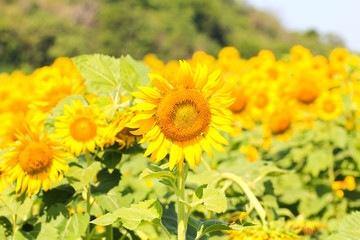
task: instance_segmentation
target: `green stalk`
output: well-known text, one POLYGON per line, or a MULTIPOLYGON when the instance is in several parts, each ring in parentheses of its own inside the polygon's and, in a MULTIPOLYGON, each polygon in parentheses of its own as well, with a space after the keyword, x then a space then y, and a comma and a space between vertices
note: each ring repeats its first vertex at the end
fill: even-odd
POLYGON ((185 181, 187 173, 188 168, 188 164, 186 163, 185 162, 183 170, 180 174, 178 180, 178 193, 177 197, 178 213, 178 240, 186 240, 187 220, 187 216, 185 212, 185 204, 181 201, 185 201, 185 181))
POLYGON ((107 225, 105 229, 106 231, 106 240, 113 240, 113 232, 112 225, 107 225))
POLYGON ((230 173, 224 173, 220 176, 224 179, 229 179, 238 184, 242 189, 250 201, 250 202, 254 207, 256 211, 259 215, 262 221, 264 227, 265 225, 266 227, 266 213, 259 201, 251 190, 246 182, 240 177, 234 174, 230 173))
MULTIPOLYGON (((91 183, 88 183, 86 187, 86 210, 90 217, 91 205, 90 201, 91 197, 91 183)), ((88 168, 91 164, 91 160, 89 151, 87 151, 86 150, 85 155, 87 162, 87 166, 88 168)), ((90 223, 89 223, 86 230, 86 235, 85 239, 88 240, 92 239, 91 238, 90 227, 90 223)))

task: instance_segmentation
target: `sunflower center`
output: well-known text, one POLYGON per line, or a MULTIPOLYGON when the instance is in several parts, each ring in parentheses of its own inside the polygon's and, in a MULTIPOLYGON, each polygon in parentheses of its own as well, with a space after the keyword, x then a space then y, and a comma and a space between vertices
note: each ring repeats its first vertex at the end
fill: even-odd
POLYGON ((327 101, 325 102, 324 103, 323 108, 326 113, 331 113, 335 110, 335 106, 333 102, 331 101, 327 101))
POLYGON ((233 113, 240 113, 245 108, 247 101, 246 97, 242 90, 239 88, 235 88, 232 93, 232 97, 234 97, 236 98, 235 101, 229 108, 233 113))
POLYGON ((29 174, 35 174, 40 172, 47 168, 48 166, 52 164, 52 161, 53 157, 52 150, 45 143, 37 142, 30 142, 19 154, 19 162, 20 166, 24 171, 25 172, 29 174))
POLYGON ((178 104, 175 105, 174 111, 171 117, 173 124, 179 129, 184 130, 189 128, 193 126, 194 122, 196 122, 198 118, 199 113, 196 107, 193 103, 189 101, 190 102, 185 102, 178 104))
POLYGON ((279 115, 281 116, 274 116, 274 117, 270 123, 270 128, 272 132, 272 133, 276 134, 280 134, 285 132, 290 126, 290 119, 288 116, 284 115, 279 115))
POLYGON ((298 94, 297 99, 301 102, 306 103, 304 104, 309 104, 313 102, 316 98, 318 94, 317 93, 316 89, 310 86, 303 86, 300 90, 298 94))
POLYGON ((90 121, 91 120, 85 117, 84 117, 76 119, 71 125, 70 128, 70 132, 72 136, 75 140, 84 142, 90 140, 95 136, 96 136, 97 130, 97 128, 95 124, 90 121))
POLYGON ((161 100, 155 115, 155 119, 163 134, 169 139, 175 141, 186 141, 195 138, 205 131, 211 120, 211 114, 209 104, 206 98, 202 94, 195 90, 191 89, 180 89, 169 93, 161 100))
POLYGON ((263 94, 259 94, 256 100, 255 104, 258 108, 262 109, 263 108, 267 105, 268 101, 268 97, 267 96, 263 94))

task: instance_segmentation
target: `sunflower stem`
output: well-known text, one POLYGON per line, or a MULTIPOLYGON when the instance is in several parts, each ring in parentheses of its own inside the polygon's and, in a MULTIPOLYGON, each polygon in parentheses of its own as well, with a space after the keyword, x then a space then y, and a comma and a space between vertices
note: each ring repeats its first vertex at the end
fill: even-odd
MULTIPOLYGON (((90 216, 91 216, 90 213, 92 204, 90 203, 91 195, 91 185, 90 181, 87 185, 86 194, 86 210, 89 215, 90 216)), ((89 151, 87 151, 86 150, 85 155, 87 162, 87 166, 88 168, 91 164, 91 160, 89 151)), ((86 240, 90 240, 91 238, 90 227, 90 223, 89 223, 86 230, 86 240)))
POLYGON ((106 228, 106 240, 113 240, 113 232, 112 225, 107 225, 106 228))
POLYGON ((178 240, 186 240, 187 220, 188 217, 185 212, 185 204, 181 201, 186 201, 185 198, 185 182, 187 174, 188 167, 188 163, 185 163, 183 170, 179 175, 178 182, 178 194, 177 198, 178 212, 178 240))

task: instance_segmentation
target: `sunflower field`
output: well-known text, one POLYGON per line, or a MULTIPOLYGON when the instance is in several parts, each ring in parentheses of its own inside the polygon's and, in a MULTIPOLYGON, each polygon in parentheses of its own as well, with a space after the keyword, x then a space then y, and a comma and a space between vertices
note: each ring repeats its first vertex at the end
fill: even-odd
POLYGON ((313 55, 309 49, 297 45, 279 60, 270 50, 263 50, 250 59, 241 58, 239 50, 233 47, 225 47, 215 57, 201 51, 194 53, 190 59, 165 62, 150 53, 139 62, 128 55, 119 58, 98 54, 57 58, 52 65, 39 68, 28 75, 18 72, 0 74, 0 239, 30 240, 62 239, 66 240, 89 239, 123 240, 154 239, 202 240, 233 239, 273 240, 318 239, 339 240, 360 239, 360 186, 360 57, 342 48, 335 48, 329 56, 313 55))

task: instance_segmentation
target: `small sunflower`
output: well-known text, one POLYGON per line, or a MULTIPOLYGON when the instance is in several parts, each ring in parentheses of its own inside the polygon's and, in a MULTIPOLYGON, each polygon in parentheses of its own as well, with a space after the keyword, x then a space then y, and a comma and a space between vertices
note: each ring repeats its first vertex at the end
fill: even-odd
POLYGON ((176 164, 179 164, 179 170, 182 171, 182 164, 185 158, 192 169, 200 163, 203 148, 212 158, 213 155, 212 147, 220 151, 225 151, 221 144, 228 144, 227 140, 218 133, 216 129, 230 131, 228 124, 232 124, 231 115, 231 111, 226 109, 234 102, 229 93, 218 93, 223 85, 219 70, 209 74, 206 65, 203 66, 199 64, 194 74, 189 63, 180 60, 180 69, 175 80, 170 84, 168 80, 157 74, 148 74, 153 84, 159 91, 149 87, 138 87, 142 92, 134 92, 133 95, 146 101, 135 106, 132 110, 139 111, 128 126, 132 128, 140 128, 135 132, 138 134, 144 134, 144 138, 140 142, 144 142, 151 141, 144 155, 147 156, 151 154, 150 160, 161 161, 170 151, 169 168, 172 170, 176 164))
POLYGON ((87 150, 94 153, 96 146, 103 146, 104 142, 106 122, 105 124, 104 119, 107 115, 100 111, 97 106, 93 107, 92 106, 84 107, 80 100, 74 100, 72 104, 73 108, 66 104, 64 106, 64 115, 58 116, 56 118, 57 122, 54 124, 56 128, 55 135, 59 138, 61 138, 63 143, 71 152, 76 154, 77 156, 84 153, 87 150))
POLYGON ((273 113, 272 112, 264 122, 263 126, 262 126, 264 130, 264 137, 267 138, 274 136, 278 139, 283 141, 287 141, 291 136, 294 130, 293 127, 293 123, 295 119, 294 114, 294 109, 290 109, 289 107, 284 107, 278 106, 278 110, 277 108, 273 113))
POLYGON ((26 189, 29 196, 34 193, 34 194, 38 193, 41 187, 46 191, 52 188, 52 182, 56 185, 63 176, 63 171, 69 171, 70 169, 67 163, 64 159, 73 157, 71 155, 63 151, 62 144, 58 141, 53 139, 46 133, 42 135, 26 127, 27 131, 27 135, 20 132, 17 133, 18 142, 12 144, 13 148, 10 152, 3 154, 3 160, 2 165, 6 172, 8 181, 13 183, 16 179, 16 192, 20 192, 23 193, 26 189))
POLYGON ((135 115, 133 112, 124 112, 122 113, 118 113, 118 114, 109 124, 106 129, 106 144, 113 145, 116 143, 120 144, 119 145, 119 149, 128 148, 136 142, 137 142, 141 139, 141 135, 136 135, 136 128, 130 128, 126 126, 131 120, 135 115))
POLYGON ((320 96, 316 103, 317 107, 317 113, 320 119, 327 121, 330 121, 337 118, 341 116, 343 111, 343 102, 341 97, 339 94, 335 94, 330 92, 327 92, 320 96))

